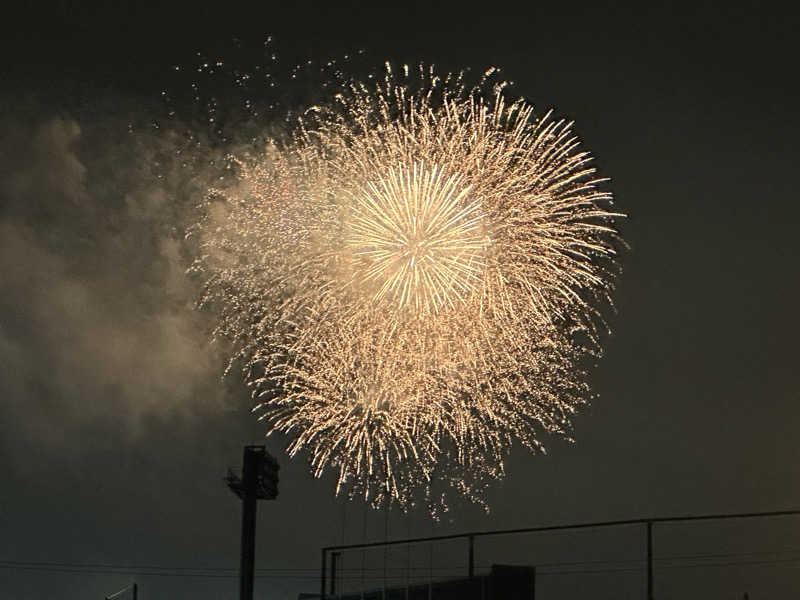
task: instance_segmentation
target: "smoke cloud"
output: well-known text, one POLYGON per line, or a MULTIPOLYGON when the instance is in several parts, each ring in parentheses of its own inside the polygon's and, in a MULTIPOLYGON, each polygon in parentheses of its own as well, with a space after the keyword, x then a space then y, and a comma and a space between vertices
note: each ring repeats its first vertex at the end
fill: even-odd
POLYGON ((187 265, 182 246, 182 225, 190 200, 178 198, 169 176, 159 179, 150 170, 154 159, 167 143, 164 134, 131 135, 123 118, 83 119, 64 115, 48 116, 32 113, 12 116, 1 123, 0 150, 0 367, 0 424, 17 429, 13 438, 41 445, 65 445, 88 423, 103 423, 107 434, 133 439, 148 417, 178 414, 185 417, 230 406, 219 380, 222 362, 208 339, 204 316, 192 309, 197 292, 185 274, 187 265))

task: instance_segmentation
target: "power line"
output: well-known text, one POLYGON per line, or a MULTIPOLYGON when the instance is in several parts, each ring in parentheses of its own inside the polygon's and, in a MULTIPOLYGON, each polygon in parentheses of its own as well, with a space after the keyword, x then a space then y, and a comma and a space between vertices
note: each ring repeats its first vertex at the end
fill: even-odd
MULTIPOLYGON (((234 568, 220 567, 171 567, 151 565, 147 566, 135 566, 83 563, 68 563, 33 561, 0 561, 0 569, 26 570, 84 574, 108 574, 179 577, 222 578, 238 578, 234 568)), ((542 575, 629 572, 640 572, 645 561, 633 559, 567 561, 536 564, 542 575), (556 569, 556 567, 566 567, 584 565, 617 565, 633 563, 640 566, 587 569, 556 569)), ((667 564, 660 567, 670 569, 708 567, 785 565, 800 562, 800 557, 764 560, 713 562, 704 561, 691 564, 667 564)), ((316 569, 298 568, 258 568, 258 578, 316 579, 316 569)), ((730 554, 678 555, 657 559, 662 562, 721 558, 741 556, 774 555, 800 552, 800 550, 781 550, 730 554)), ((453 567, 436 567, 439 576, 463 576, 463 566, 453 567)), ((399 572, 399 576, 407 572, 429 572, 429 567, 398 567, 390 570, 399 572)), ((357 568, 341 569, 341 579, 356 579, 361 577, 349 573, 362 571, 357 568)), ((370 574, 365 578, 379 580, 383 578, 383 574, 370 574)), ((369 568, 364 571, 383 571, 382 568, 369 568)))
POLYGON ((129 575, 134 574, 148 576, 196 577, 225 578, 237 578, 237 574, 204 573, 159 571, 147 572, 133 569, 127 570, 102 570, 73 568, 38 566, 8 565, 0 563, 0 569, 7 569, 33 571, 39 571, 82 574, 91 574, 100 575, 104 574, 119 575, 129 575))
MULTIPOLYGON (((118 563, 91 563, 40 561, 24 561, 4 560, 0 559, 0 565, 17 566, 37 566, 69 567, 91 569, 153 570, 228 572, 238 571, 238 567, 205 566, 149 565, 134 565, 118 563)), ((710 558, 725 558, 741 556, 775 555, 784 554, 800 554, 800 548, 785 548, 773 550, 760 550, 747 552, 671 555, 654 558, 655 562, 687 559, 710 558)), ((537 563, 539 567, 559 565, 588 564, 619 563, 631 562, 640 563, 645 559, 611 559, 599 560, 591 559, 578 561, 559 561, 551 563, 537 563)), ((291 571, 318 571, 314 568, 276 567, 265 567, 255 569, 260 572, 291 571)), ((337 569, 340 571, 383 570, 382 567, 352 567, 337 569)), ((452 567, 432 567, 436 570, 449 569, 452 567)), ((490 567, 490 563, 478 565, 484 567, 490 567)), ((405 570, 407 567, 396 567, 397 570, 405 570)))
POLYGON ((186 566, 141 565, 116 564, 102 563, 83 563, 61 562, 39 561, 20 561, 0 560, 0 565, 41 566, 46 566, 107 569, 125 569, 148 570, 163 570, 180 571, 184 570, 203 571, 237 571, 237 567, 208 567, 200 566, 196 567, 186 566))

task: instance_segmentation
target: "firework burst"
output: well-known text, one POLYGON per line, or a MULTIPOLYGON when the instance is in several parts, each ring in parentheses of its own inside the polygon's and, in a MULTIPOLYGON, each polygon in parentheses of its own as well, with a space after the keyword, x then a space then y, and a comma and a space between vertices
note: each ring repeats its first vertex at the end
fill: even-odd
POLYGON ((203 250, 194 268, 206 279, 204 301, 221 315, 215 333, 237 341, 260 416, 269 429, 290 435, 289 454, 306 451, 317 476, 330 466, 338 470, 338 490, 363 494, 375 501, 413 502, 419 488, 430 494, 432 479, 444 481, 477 502, 484 482, 503 475, 503 459, 514 440, 540 452, 542 433, 569 435, 571 415, 589 398, 585 361, 600 354, 597 331, 614 282, 617 237, 610 198, 567 122, 537 117, 524 101, 509 102, 490 71, 475 87, 467 87, 461 75, 438 76, 426 67, 394 75, 388 65, 385 78, 372 84, 346 83, 331 104, 307 110, 289 140, 272 144, 262 156, 233 161, 240 174, 238 186, 210 193, 196 231, 203 250))

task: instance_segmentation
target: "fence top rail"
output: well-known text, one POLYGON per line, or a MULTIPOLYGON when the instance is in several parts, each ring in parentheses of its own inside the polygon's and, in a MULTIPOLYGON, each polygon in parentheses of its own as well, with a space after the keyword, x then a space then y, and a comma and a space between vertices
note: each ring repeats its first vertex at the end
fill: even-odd
POLYGON ((687 515, 590 522, 522 528, 478 531, 444 535, 403 539, 379 542, 329 546, 321 548, 323 553, 334 551, 364 549, 378 547, 415 544, 428 542, 514 534, 595 528, 663 523, 672 522, 684 522, 706 520, 739 519, 761 517, 769 517, 792 516, 800 515, 800 509, 777 511, 742 513, 693 515, 687 515))

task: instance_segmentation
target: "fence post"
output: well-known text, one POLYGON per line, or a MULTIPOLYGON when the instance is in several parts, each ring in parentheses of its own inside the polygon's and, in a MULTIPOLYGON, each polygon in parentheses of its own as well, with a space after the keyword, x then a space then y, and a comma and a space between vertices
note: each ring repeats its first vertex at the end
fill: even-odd
POLYGON ((321 553, 321 578, 320 599, 325 600, 326 596, 326 550, 322 548, 321 553))
POLYGON ((652 533, 653 523, 650 519, 647 522, 647 600, 654 600, 653 581, 653 537, 652 533))
POLYGON ((468 573, 469 579, 474 579, 475 572, 474 557, 474 546, 475 536, 471 534, 468 539, 469 546, 468 563, 468 573))
POLYGON ((336 597, 336 586, 337 564, 337 559, 340 554, 339 552, 331 552, 331 564, 330 587, 330 591, 331 597, 336 597))

